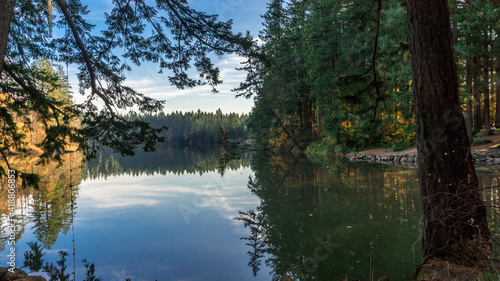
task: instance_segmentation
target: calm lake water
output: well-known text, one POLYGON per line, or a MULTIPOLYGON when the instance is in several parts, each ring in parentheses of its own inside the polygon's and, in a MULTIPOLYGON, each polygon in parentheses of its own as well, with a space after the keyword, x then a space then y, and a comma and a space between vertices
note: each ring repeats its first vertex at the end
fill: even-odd
MULTIPOLYGON (((45 246, 45 260, 53 262, 58 261, 58 250, 68 251, 68 274, 75 270, 76 280, 84 280, 84 268, 80 260, 85 258, 96 265, 97 275, 106 280, 124 281, 127 277, 136 280, 322 280, 339 280, 344 279, 369 280, 370 252, 374 253, 375 277, 387 276, 392 280, 408 280, 420 257, 420 204, 415 170, 401 167, 333 160, 318 164, 309 160, 262 153, 245 154, 232 161, 222 161, 220 149, 186 149, 164 148, 153 154, 139 153, 136 157, 127 158, 105 153, 88 164, 80 184, 72 189, 58 183, 49 197, 42 190, 29 192, 23 195, 23 216, 19 223, 24 226, 17 242, 18 265, 22 264, 22 253, 28 249, 26 242, 38 241, 45 246)), ((7 251, 6 247, 1 253, 0 263, 5 266, 7 251)), ((491 175, 487 174, 482 181, 491 181, 491 175)))

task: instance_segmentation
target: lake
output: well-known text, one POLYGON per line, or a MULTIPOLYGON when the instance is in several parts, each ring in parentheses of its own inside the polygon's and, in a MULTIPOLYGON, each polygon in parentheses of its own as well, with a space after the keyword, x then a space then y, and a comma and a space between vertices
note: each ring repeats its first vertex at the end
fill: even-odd
MULTIPOLYGON (((221 280, 322 280, 369 280, 370 254, 374 254, 375 280, 386 275, 392 280, 407 280, 420 258, 420 202, 415 169, 380 164, 352 163, 343 159, 331 159, 327 161, 311 161, 303 157, 293 157, 257 152, 236 156, 222 153, 219 148, 182 148, 164 147, 153 153, 142 153, 126 158, 107 152, 88 163, 80 174, 74 166, 69 176, 56 176, 68 180, 21 193, 18 204, 20 209, 18 224, 22 227, 17 238, 17 265, 23 264, 22 253, 29 249, 26 242, 37 241, 45 247, 45 261, 58 261, 58 250, 68 251, 67 273, 71 273, 70 279, 84 280, 83 258, 96 265, 96 275, 105 280, 221 280)), ((494 172, 482 172, 481 184, 491 184, 494 172)), ((8 252, 4 230, 3 249, 0 260, 4 267, 8 252)))

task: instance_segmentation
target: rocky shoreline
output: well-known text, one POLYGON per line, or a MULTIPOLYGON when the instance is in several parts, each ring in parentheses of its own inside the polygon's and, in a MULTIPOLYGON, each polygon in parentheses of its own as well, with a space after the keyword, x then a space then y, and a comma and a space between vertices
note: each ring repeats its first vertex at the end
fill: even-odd
MULTIPOLYGON (((400 165, 404 166, 413 167, 417 167, 417 152, 406 153, 396 152, 392 154, 387 154, 379 155, 371 153, 365 153, 361 152, 359 153, 349 153, 344 156, 351 161, 361 161, 373 163, 379 163, 400 165)), ((472 152, 473 161, 477 166, 481 166, 500 165, 500 152, 488 152, 481 151, 477 152, 472 152)))

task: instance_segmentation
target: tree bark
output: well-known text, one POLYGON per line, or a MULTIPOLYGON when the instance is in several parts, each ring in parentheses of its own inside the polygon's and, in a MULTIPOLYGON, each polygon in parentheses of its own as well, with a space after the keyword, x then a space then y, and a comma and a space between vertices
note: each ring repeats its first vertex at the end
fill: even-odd
POLYGON ((418 0, 406 0, 408 27, 408 36, 411 54, 417 129, 418 171, 423 211, 423 227, 422 250, 424 257, 440 257, 463 263, 468 263, 478 259, 490 249, 490 234, 487 223, 487 215, 485 205, 478 187, 478 182, 471 156, 470 147, 460 101, 457 74, 452 45, 449 9, 447 0, 422 1, 418 0))
POLYGON ((497 59, 496 65, 496 69, 495 69, 497 77, 495 78, 496 94, 496 109, 495 122, 495 126, 496 128, 500 128, 500 77, 498 77, 500 74, 500 56, 498 56, 497 59))
POLYGON ((492 133, 491 129, 490 114, 490 99, 489 78, 489 64, 490 66, 488 54, 484 56, 483 66, 483 70, 482 74, 483 78, 483 88, 484 98, 483 109, 484 131, 485 135, 491 135, 492 133))
POLYGON ((466 106, 464 116, 466 124, 466 129, 468 137, 470 142, 472 142, 473 136, 473 123, 472 112, 473 108, 472 101, 472 68, 470 60, 467 60, 466 65, 466 89, 467 93, 466 102, 466 106))
POLYGON ((0 76, 3 69, 3 63, 5 59, 6 50, 8 39, 10 26, 14 12, 15 4, 16 0, 2 0, 0 3, 0 76))
MULTIPOLYGON (((493 50, 497 50, 496 55, 496 59, 495 70, 496 76, 494 76, 495 85, 496 105, 495 126, 496 128, 500 128, 500 56, 498 50, 498 46, 500 46, 500 39, 499 32, 500 34, 500 29, 498 25, 494 26, 494 30, 497 36, 495 41, 493 41, 495 46, 493 46, 493 50)), ((496 0, 494 1, 493 2, 495 10, 500 8, 500 1, 496 0)))
POLYGON ((476 56, 473 60, 472 70, 473 84, 474 106, 474 131, 479 132, 483 126, 482 120, 481 105, 481 90, 480 85, 479 68, 480 70, 478 58, 476 56))

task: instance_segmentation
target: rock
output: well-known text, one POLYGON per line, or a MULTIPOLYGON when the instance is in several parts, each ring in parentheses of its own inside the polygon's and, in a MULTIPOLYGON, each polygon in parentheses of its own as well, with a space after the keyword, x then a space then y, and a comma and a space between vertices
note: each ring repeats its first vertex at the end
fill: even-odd
POLYGON ((0 266, 0 281, 15 281, 13 280, 20 281, 46 281, 46 279, 40 276, 28 276, 28 274, 24 271, 20 269, 14 269, 14 273, 10 272, 7 268, 1 268, 0 266))
POLYGON ((408 162, 408 158, 405 156, 400 159, 401 163, 403 163, 408 162))

